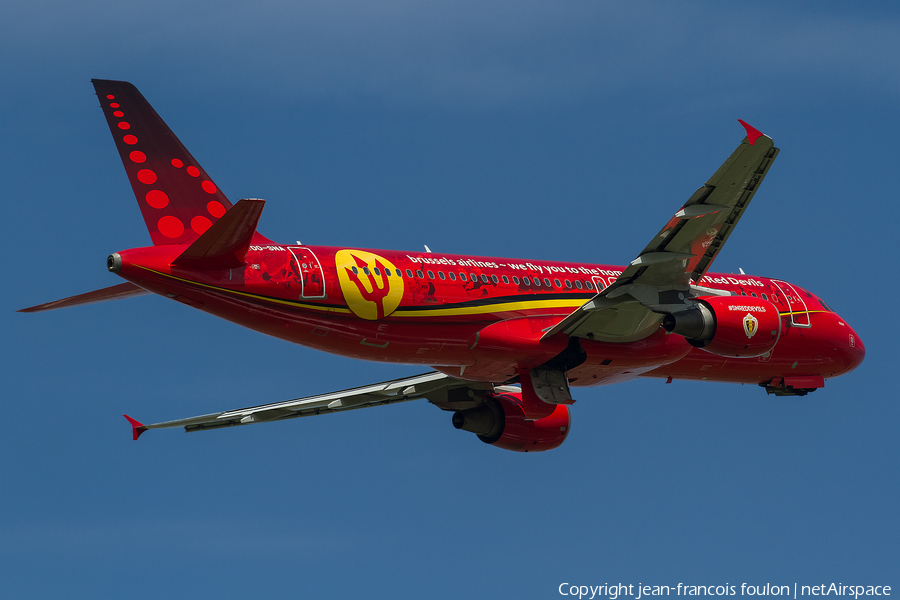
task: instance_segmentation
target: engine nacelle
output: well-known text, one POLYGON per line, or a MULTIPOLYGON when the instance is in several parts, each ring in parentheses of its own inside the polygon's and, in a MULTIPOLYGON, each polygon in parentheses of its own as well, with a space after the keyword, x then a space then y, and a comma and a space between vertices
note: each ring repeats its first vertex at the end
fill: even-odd
POLYGON ((666 330, 684 336, 691 345, 720 356, 748 358, 764 355, 775 347, 781 334, 782 322, 777 307, 769 301, 747 296, 709 296, 700 298, 695 308, 666 315, 662 324, 666 330))
POLYGON ((455 412, 452 421, 455 428, 476 433, 483 442, 508 450, 523 452, 536 452, 554 449, 563 443, 567 436, 570 428, 570 413, 567 405, 558 404, 550 415, 533 421, 527 420, 521 397, 518 393, 493 394, 485 403, 478 407, 455 412))

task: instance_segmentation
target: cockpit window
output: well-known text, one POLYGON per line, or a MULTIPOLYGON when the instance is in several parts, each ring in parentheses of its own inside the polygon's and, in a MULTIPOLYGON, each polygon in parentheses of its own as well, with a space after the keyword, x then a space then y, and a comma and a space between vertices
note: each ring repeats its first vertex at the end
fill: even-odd
POLYGON ((830 312, 834 312, 835 311, 820 298, 818 298, 819 302, 826 310, 830 312))

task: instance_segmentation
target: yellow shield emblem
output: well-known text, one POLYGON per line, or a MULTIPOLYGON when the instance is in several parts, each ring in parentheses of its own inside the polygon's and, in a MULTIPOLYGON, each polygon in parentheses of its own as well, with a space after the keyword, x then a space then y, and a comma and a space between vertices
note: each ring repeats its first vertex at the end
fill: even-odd
POLYGON ((748 339, 753 337, 757 331, 759 326, 759 320, 749 313, 743 318, 743 327, 748 339))
POLYGON ((399 305, 402 299, 404 288, 404 282, 395 266, 385 258, 372 253, 359 250, 339 250, 335 256, 336 267, 339 282, 346 304, 355 315, 368 320, 378 320, 391 314, 399 305))

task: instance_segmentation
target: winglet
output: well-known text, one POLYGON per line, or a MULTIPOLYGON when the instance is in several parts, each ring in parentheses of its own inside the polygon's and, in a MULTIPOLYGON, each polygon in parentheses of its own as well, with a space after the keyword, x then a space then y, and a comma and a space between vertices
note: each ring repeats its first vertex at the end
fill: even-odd
POLYGON ((147 427, 142 424, 136 420, 132 418, 127 415, 122 415, 127 419, 131 425, 133 430, 133 440, 137 441, 141 434, 147 430, 147 427))
POLYGON ((744 127, 747 133, 748 141, 751 146, 755 144, 756 140, 760 137, 764 135, 763 133, 754 128, 744 121, 738 118, 739 123, 744 127))

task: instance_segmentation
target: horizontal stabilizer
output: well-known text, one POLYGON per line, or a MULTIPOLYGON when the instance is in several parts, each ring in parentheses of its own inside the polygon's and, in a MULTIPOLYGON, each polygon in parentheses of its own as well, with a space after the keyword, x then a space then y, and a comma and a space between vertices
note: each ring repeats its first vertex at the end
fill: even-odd
POLYGON ((57 309, 80 305, 88 304, 137 296, 145 295, 151 293, 130 282, 120 284, 106 288, 27 308, 18 310, 17 312, 30 313, 57 309))
POLYGON ((245 257, 257 226, 265 201, 260 199, 242 199, 230 209, 183 252, 172 264, 182 267, 198 269, 221 269, 236 268, 245 265, 245 257))

